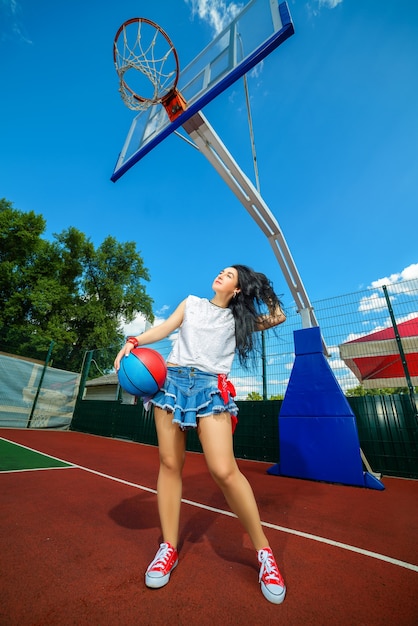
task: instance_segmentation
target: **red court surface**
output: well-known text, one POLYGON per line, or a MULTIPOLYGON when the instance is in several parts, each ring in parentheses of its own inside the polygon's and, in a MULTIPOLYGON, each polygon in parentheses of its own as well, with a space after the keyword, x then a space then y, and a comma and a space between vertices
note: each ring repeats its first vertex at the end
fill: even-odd
POLYGON ((0 624, 10 626, 51 626, 212 625, 290 625, 415 626, 418 622, 418 481, 383 477, 385 492, 267 475, 269 464, 239 460, 239 465, 252 484, 271 545, 287 584, 287 597, 281 606, 270 605, 262 596, 258 582, 258 568, 255 552, 237 519, 230 515, 223 497, 208 474, 203 456, 189 452, 185 467, 179 564, 166 587, 157 591, 145 588, 144 573, 161 540, 155 491, 158 468, 158 451, 155 447, 72 432, 0 429, 0 437, 73 463, 76 467, 0 473, 1 555, 0 624))

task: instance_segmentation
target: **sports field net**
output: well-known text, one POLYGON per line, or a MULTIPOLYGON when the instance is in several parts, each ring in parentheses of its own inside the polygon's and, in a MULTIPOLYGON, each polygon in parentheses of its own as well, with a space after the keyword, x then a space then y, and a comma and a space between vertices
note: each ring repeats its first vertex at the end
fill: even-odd
POLYGON ((68 429, 73 415, 80 379, 79 374, 56 369, 31 360, 0 353, 0 426, 5 427, 24 428, 28 427, 43 428, 68 429))

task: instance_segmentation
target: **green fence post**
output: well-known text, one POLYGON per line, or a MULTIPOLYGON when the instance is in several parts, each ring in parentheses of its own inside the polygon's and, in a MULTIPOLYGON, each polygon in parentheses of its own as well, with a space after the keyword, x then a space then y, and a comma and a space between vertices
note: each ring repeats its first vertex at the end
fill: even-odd
POLYGON ((267 395, 267 379, 266 356, 265 333, 265 331, 261 331, 262 351, 262 376, 263 398, 264 401, 268 400, 267 395))
POLYGON ((52 350, 54 345, 54 341, 51 341, 43 368, 34 400, 32 406, 31 411, 26 428, 30 428, 31 423, 36 406, 42 385, 43 380, 45 375, 46 369, 50 361, 52 350))
POLYGON ((388 308, 392 323, 398 348, 407 384, 412 409, 416 420, 418 419, 418 414, 415 399, 414 388, 411 379, 401 339, 398 329, 392 306, 388 295, 387 288, 384 284, 383 286, 383 290, 388 308))
POLYGON ((85 358, 82 367, 81 376, 78 395, 76 400, 82 400, 84 392, 85 386, 89 372, 93 356, 93 350, 85 352, 85 358))

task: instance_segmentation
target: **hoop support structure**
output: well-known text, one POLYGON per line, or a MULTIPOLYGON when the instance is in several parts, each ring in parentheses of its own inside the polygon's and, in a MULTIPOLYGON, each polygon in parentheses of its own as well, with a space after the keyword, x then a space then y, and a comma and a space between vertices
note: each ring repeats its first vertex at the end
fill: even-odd
POLYGON ((174 88, 161 99, 161 103, 165 109, 170 120, 172 122, 187 109, 187 103, 180 92, 175 88, 174 88))
POLYGON ((121 25, 117 32, 114 40, 113 53, 115 67, 119 78, 121 96, 126 105, 133 110, 147 110, 150 106, 160 103, 164 106, 170 121, 174 121, 188 107, 185 100, 176 88, 179 76, 179 61, 176 49, 166 32, 156 23, 146 18, 132 18, 121 25), (152 86, 153 92, 150 96, 140 95, 129 86, 125 80, 125 75, 130 70, 135 70, 143 74, 152 86))

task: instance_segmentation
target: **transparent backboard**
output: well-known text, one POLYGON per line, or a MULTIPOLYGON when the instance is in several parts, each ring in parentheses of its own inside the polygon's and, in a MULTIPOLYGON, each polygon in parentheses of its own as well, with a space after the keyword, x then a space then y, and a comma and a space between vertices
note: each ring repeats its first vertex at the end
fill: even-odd
POLYGON ((163 106, 159 104, 151 106, 149 110, 142 112, 135 117, 129 130, 125 143, 117 161, 111 180, 115 182, 127 171, 168 136, 267 56, 283 42, 293 34, 294 30, 287 3, 276 0, 251 0, 236 17, 185 69, 181 71, 177 87, 187 103, 187 109, 171 123, 163 106))

